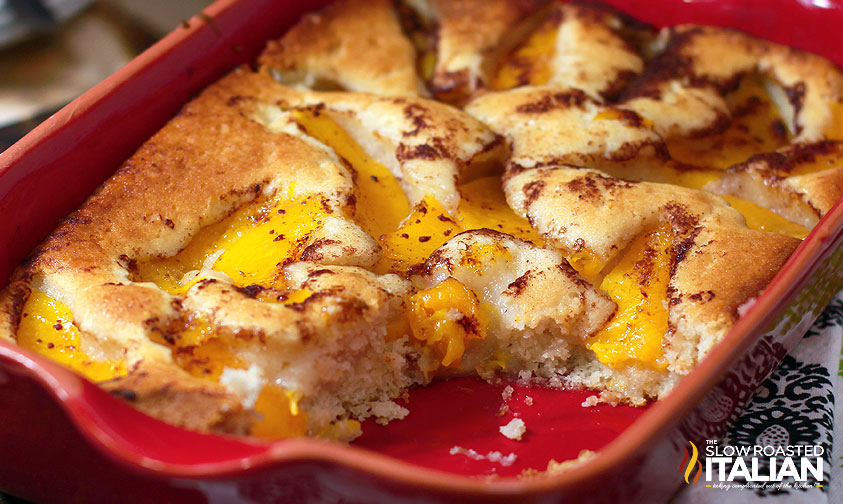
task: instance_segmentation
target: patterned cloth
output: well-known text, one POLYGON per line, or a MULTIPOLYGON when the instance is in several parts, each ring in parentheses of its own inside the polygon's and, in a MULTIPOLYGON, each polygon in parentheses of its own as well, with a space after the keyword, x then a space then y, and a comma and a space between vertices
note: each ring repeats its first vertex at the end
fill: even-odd
MULTIPOLYGON (((824 474, 822 486, 799 487, 791 476, 782 481, 793 484, 791 488, 777 488, 773 486, 761 489, 730 488, 726 489, 708 488, 703 485, 686 487, 674 498, 674 504, 695 504, 722 503, 749 504, 753 503, 820 504, 843 502, 843 414, 843 400, 835 407, 835 395, 843 389, 843 381, 838 373, 841 369, 841 341, 843 337, 843 291, 841 291, 824 311, 801 342, 784 360, 768 381, 761 386, 752 401, 719 444, 723 446, 771 446, 818 445, 824 448, 824 474)), ((760 457, 759 473, 763 474, 769 471, 770 458, 760 457)), ((776 457, 776 467, 782 467, 783 457, 776 457)))

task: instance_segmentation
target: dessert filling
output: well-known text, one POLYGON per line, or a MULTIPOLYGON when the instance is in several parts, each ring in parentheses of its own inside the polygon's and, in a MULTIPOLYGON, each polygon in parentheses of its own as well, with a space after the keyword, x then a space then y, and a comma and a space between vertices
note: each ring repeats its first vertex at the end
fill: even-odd
POLYGON ((415 0, 369 3, 354 0, 309 16, 259 59, 259 70, 241 67, 208 88, 156 135, 40 247, 3 292, 0 323, 19 344, 65 365, 151 414, 189 428, 274 438, 309 435, 345 441, 360 435, 360 420, 391 421, 409 413, 400 401, 409 388, 460 375, 594 389, 602 402, 640 404, 662 397, 725 335, 748 300, 759 294, 816 221, 839 199, 843 152, 843 76, 799 73, 827 67, 804 54, 717 28, 678 26, 658 33, 606 6, 577 2, 464 3, 459 9, 483 9, 488 22, 471 24, 452 3, 415 0), (706 49, 735 46, 741 49, 722 66, 706 49), (369 18, 390 29, 388 37, 370 36, 369 18), (347 68, 351 55, 359 55, 360 67, 347 68))
MULTIPOLYGON (((203 282, 221 279, 248 291, 258 301, 298 307, 314 294, 306 288, 292 288, 281 267, 299 260, 314 236, 333 218, 353 219, 380 244, 381 258, 371 269, 378 274, 397 273, 408 278, 443 245, 464 231, 488 229, 504 233, 540 247, 545 244, 534 228, 507 205, 498 177, 481 177, 458 186, 461 197, 456 215, 450 215, 434 197, 427 196, 411 210, 398 178, 370 156, 329 115, 303 109, 293 115, 306 134, 332 149, 353 170, 356 200, 353 209, 334 209, 332 203, 320 195, 296 196, 294 185, 285 193, 262 197, 220 221, 202 228, 176 256, 139 261, 135 280, 152 283, 179 297, 203 282)), ((621 255, 610 261, 600 260, 587 249, 565 254, 573 268, 608 294, 617 307, 605 326, 577 345, 590 351, 599 362, 613 369, 636 367, 666 372, 663 339, 668 329, 667 288, 674 247, 671 231, 662 225, 636 238, 621 255)), ((490 293, 476 292, 455 278, 450 277, 406 295, 404 317, 391 321, 385 339, 409 337, 420 349, 423 380, 469 372, 506 371, 506 350, 493 346, 479 351, 485 356, 471 359, 471 369, 461 368, 466 350, 479 349, 501 312, 483 299, 490 293)), ((221 331, 196 314, 188 314, 167 330, 153 333, 152 340, 171 349, 174 362, 192 376, 233 387, 252 371, 247 357, 253 345, 230 331, 221 331)), ((18 334, 19 343, 65 363, 96 382, 124 376, 126 367, 107 360, 99 361, 84 353, 69 309, 38 290, 28 299, 18 334)), ((258 437, 273 438, 309 434, 341 438, 359 431, 359 423, 348 418, 321 424, 317 433, 299 404, 302 392, 281 386, 269 379, 247 399, 257 416, 251 434, 258 437)), ((730 196, 731 203, 745 214, 751 228, 802 236, 807 231, 758 206, 730 196)), ((510 250, 497 243, 470 247, 460 264, 479 278, 498 262, 512 262, 510 250)))
POLYGON ((555 52, 559 30, 559 26, 562 19, 561 11, 553 10, 551 15, 541 22, 532 33, 499 61, 491 82, 491 88, 497 90, 505 90, 524 85, 542 85, 547 83, 553 75, 552 62, 555 52))
POLYGON ((667 294, 670 267, 673 261, 673 242, 671 230, 664 225, 635 239, 618 263, 603 279, 600 288, 609 294, 618 307, 615 315, 601 331, 589 338, 587 345, 602 363, 614 368, 636 363, 652 369, 663 370, 667 367, 662 348, 662 340, 668 329, 668 313, 664 304, 667 294))
POLYGON ((17 341, 19 345, 39 353, 74 370, 94 382, 100 382, 124 375, 127 370, 122 362, 99 358, 88 354, 83 346, 79 331, 74 324, 71 310, 64 304, 43 292, 35 290, 30 295, 21 312, 21 320, 17 334, 17 341))
POLYGON ((667 138, 667 146, 672 158, 683 163, 724 171, 733 165, 744 161, 753 155, 765 152, 770 152, 789 144, 793 137, 778 108, 772 99, 769 90, 776 87, 760 76, 750 75, 741 78, 737 89, 727 94, 725 98, 730 114, 728 125, 723 130, 697 138, 667 138))

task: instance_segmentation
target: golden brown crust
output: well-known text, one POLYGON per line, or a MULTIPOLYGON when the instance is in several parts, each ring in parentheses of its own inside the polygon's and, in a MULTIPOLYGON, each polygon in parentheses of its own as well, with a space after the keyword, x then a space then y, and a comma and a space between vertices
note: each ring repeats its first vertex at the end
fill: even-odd
POLYGON ((549 1, 545 0, 408 0, 416 11, 428 24, 436 26, 436 62, 429 85, 434 96, 447 101, 459 103, 486 86, 491 68, 516 24, 549 1))
MULTIPOLYGON (((238 70, 211 87, 149 141, 83 207, 64 222, 50 238, 38 248, 27 270, 38 278, 48 292, 69 303, 83 330, 106 335, 118 326, 142 327, 147 318, 158 318, 162 324, 176 315, 169 295, 150 285, 130 283, 134 261, 151 256, 168 256, 177 252, 200 227, 215 222, 243 203, 273 192, 322 193, 339 209, 349 205, 353 190, 350 174, 325 146, 306 142, 294 126, 291 134, 270 129, 251 119, 258 103, 297 105, 329 104, 339 113, 358 117, 363 129, 370 128, 395 142, 396 163, 408 176, 429 173, 435 184, 455 184, 474 158, 497 144, 495 136, 479 123, 439 103, 376 98, 366 95, 297 92, 279 85, 264 75, 238 70), (436 158, 397 155, 402 151, 413 151, 416 145, 439 145, 436 158), (428 117, 421 127, 406 110, 410 109, 428 117), (115 300, 101 304, 100 299, 115 300)), ((441 199, 456 206, 455 189, 441 199)), ((136 329, 131 338, 138 345, 146 339, 136 329)), ((369 251, 365 264, 372 264, 378 257, 369 251)), ((420 199, 427 191, 423 185, 418 191, 420 199)), ((325 260, 325 249, 318 254, 325 260)))
POLYGON ((721 179, 710 184, 706 188, 714 192, 736 196, 773 210, 793 222, 811 228, 822 218, 843 195, 843 142, 822 142, 813 144, 798 144, 773 153, 760 154, 730 168, 721 179))
POLYGON ((528 330, 547 325, 558 328, 560 337, 576 341, 582 341, 603 326, 615 310, 615 305, 607 295, 585 281, 557 250, 540 247, 494 230, 481 229, 461 232, 430 255, 422 267, 423 274, 415 278, 415 283, 427 288, 453 277, 474 291, 481 293, 481 300, 497 311, 495 322, 503 327, 503 332, 528 330))
POLYGON ((587 2, 576 2, 559 6, 560 20, 556 41, 556 50, 550 65, 553 71, 547 85, 576 88, 597 99, 611 99, 644 69, 644 62, 637 49, 628 42, 624 35, 637 31, 640 38, 649 30, 639 23, 632 27, 632 21, 612 8, 602 4, 587 2))
POLYGON ((124 377, 100 384, 103 388, 115 396, 125 400, 145 413, 166 422, 193 430, 202 431, 214 431, 235 434, 247 434, 254 419, 252 414, 242 408, 240 398, 229 392, 220 385, 206 380, 194 379, 186 376, 171 366, 151 362, 137 368, 124 377))
MULTIPOLYGON (((313 344, 330 345, 337 336, 330 329, 350 321, 364 326, 388 320, 391 312, 401 310, 401 297, 410 290, 410 283, 394 275, 377 275, 358 267, 329 265, 301 261, 285 266, 284 274, 293 290, 306 289, 311 293, 304 301, 291 304, 266 302, 224 282, 212 279, 202 280, 189 290, 183 302, 185 312, 201 318, 220 331, 233 334, 258 335, 262 345, 266 346, 274 356, 286 355, 303 346, 313 344)), ((274 292, 269 289, 264 297, 271 297, 274 292)), ((276 292, 280 296, 286 292, 276 292)))
POLYGON ((383 341, 388 321, 401 317, 410 282, 393 275, 377 275, 356 266, 372 267, 380 257, 380 246, 352 220, 356 189, 350 169, 331 149, 304 133, 295 120, 290 107, 308 108, 316 114, 329 114, 356 135, 388 145, 394 171, 417 191, 411 197, 442 193, 443 202, 455 208, 460 198, 454 184, 477 172, 476 164, 503 158, 502 144, 488 128, 455 108, 415 98, 387 98, 364 94, 298 91, 280 85, 265 74, 239 69, 210 87, 142 147, 104 186, 58 228, 39 248, 5 294, 3 323, 13 335, 17 324, 15 317, 31 286, 68 305, 83 339, 134 370, 118 383, 123 395, 134 394, 141 409, 200 430, 212 430, 228 417, 232 396, 216 383, 205 387, 174 364, 168 347, 156 343, 189 324, 206 324, 216 337, 231 340, 231 351, 258 365, 259 373, 274 384, 279 380, 302 394, 301 407, 316 405, 307 417, 316 431, 346 412, 341 404, 354 404, 358 415, 370 414, 360 406, 370 400, 387 401, 421 379, 409 366, 404 340, 383 341), (234 288, 226 274, 203 268, 204 276, 183 295, 172 295, 139 277, 137 262, 148 258, 172 256, 184 247, 200 228, 220 220, 240 206, 278 193, 294 199, 318 195, 327 216, 302 245, 304 262, 293 263, 281 270, 289 289, 256 297, 254 290, 234 288), (180 399, 196 406, 196 414, 165 411, 180 399), (309 293, 305 300, 291 304, 283 301, 295 290, 309 293), (374 385, 363 386, 373 369, 384 372, 374 385), (331 366, 349 367, 350 376, 328 372, 331 366), (325 366, 321 373, 303 372, 302 366, 325 366), (432 144, 434 156, 422 151, 432 144), (277 295, 278 303, 265 301, 277 295))
MULTIPOLYGON (((122 390, 134 390, 151 412, 163 412, 169 400, 162 396, 166 388, 182 381, 184 400, 195 401, 202 414, 180 419, 204 430, 213 429, 215 424, 200 425, 200 419, 216 422, 226 417, 231 398, 195 384, 193 379, 172 364, 169 349, 149 340, 151 333, 162 332, 188 315, 184 309, 208 299, 202 286, 211 281, 201 282, 181 300, 150 283, 133 282, 137 261, 146 258, 176 254, 201 227, 213 223, 245 203, 278 191, 291 195, 322 194, 327 205, 336 211, 349 206, 352 201, 352 174, 324 147, 287 133, 271 131, 246 117, 254 101, 259 100, 267 77, 240 69, 212 85, 139 149, 112 178, 42 244, 5 292, 3 323, 13 335, 17 325, 14 308, 24 302, 30 284, 69 306, 76 325, 87 344, 94 344, 132 369, 170 369, 164 383, 157 372, 134 373, 121 383, 122 390)), ((278 304, 273 323, 260 328, 264 333, 285 319, 289 322, 278 337, 299 341, 309 336, 294 330, 309 318, 320 327, 308 334, 326 334, 321 308, 312 314, 278 304)), ((258 302, 229 287, 228 320, 217 320, 222 314, 216 311, 208 321, 223 329, 239 316, 249 316, 258 302), (234 309, 235 301, 246 303, 243 313, 234 309)), ((382 309, 374 299, 374 314, 382 309)))
POLYGON ((626 181, 609 177, 594 170, 559 166, 526 170, 509 178, 504 187, 508 202, 518 213, 526 217, 550 243, 571 255, 583 252, 594 254, 602 264, 611 265, 634 239, 664 224, 669 225, 673 235, 673 257, 668 294, 670 323, 676 330, 665 337, 670 371, 685 375, 715 342, 720 340, 736 320, 738 307, 760 292, 801 241, 787 236, 747 229, 743 217, 719 197, 700 191, 661 184, 626 181))
POLYGON ((661 54, 649 66, 641 80, 625 91, 622 100, 624 105, 640 113, 655 123, 656 130, 665 136, 697 134, 709 131, 724 119, 727 109, 721 97, 735 86, 741 76, 748 73, 760 73, 770 78, 780 91, 772 95, 796 141, 808 142, 826 139, 828 128, 833 121, 830 103, 839 101, 843 95, 843 73, 832 63, 822 57, 776 44, 731 29, 692 25, 684 25, 665 29, 666 46, 661 54), (685 116, 678 119, 674 109, 678 106, 685 107, 685 116))
POLYGON ((24 304, 30 295, 31 291, 30 285, 31 281, 31 276, 24 267, 19 267, 13 272, 8 285, 0 292, 0 340, 11 342, 15 342, 15 335, 20 322, 20 318, 22 313, 24 304))
MULTIPOLYGON (((416 204, 427 195, 432 195, 451 213, 455 212, 459 199, 456 184, 466 182, 502 165, 508 151, 503 143, 488 127, 473 117, 445 104, 421 98, 409 97, 387 98, 362 93, 316 92, 293 89, 264 78, 259 102, 278 105, 282 109, 293 107, 308 107, 328 115, 344 128, 367 153, 386 167, 399 179, 412 204, 416 204)), ((271 129, 295 131, 296 127, 286 126, 276 118, 278 111, 268 120, 265 107, 263 111, 250 112, 250 116, 262 121, 271 129)))
MULTIPOLYGON (((712 131, 730 114, 723 98, 745 73, 765 73, 779 88, 773 94, 798 141, 823 139, 833 118, 826 105, 843 97, 843 75, 826 60, 728 30, 687 25, 664 31, 664 51, 623 95, 623 106, 609 103, 645 66, 633 38, 650 36, 648 30, 607 7, 580 3, 542 7, 546 0, 412 0, 417 13, 437 28, 436 60, 431 83, 437 97, 462 104, 476 119, 453 107, 417 97, 425 92, 416 73, 416 56, 392 1, 343 0, 307 17, 261 55, 259 73, 241 67, 208 88, 153 137, 39 247, 0 296, 0 338, 14 339, 23 302, 35 288, 69 306, 84 344, 128 366, 130 374, 103 386, 154 416, 194 429, 246 433, 253 418, 249 395, 271 382, 297 394, 313 433, 348 415, 400 417, 402 408, 389 402, 412 385, 427 383, 424 351, 405 322, 408 295, 454 277, 494 311, 491 337, 466 351, 461 372, 489 373, 490 358, 507 351, 507 370, 548 380, 553 385, 593 386, 606 391, 604 399, 640 402, 661 395, 693 367, 738 319, 740 308, 763 290, 800 241, 747 228, 743 217, 720 197, 700 191, 631 179, 660 180, 671 161, 663 138, 712 131), (548 246, 543 248, 485 228, 454 236, 417 268, 413 280, 370 272, 380 259, 381 246, 354 221, 358 171, 299 124, 302 111, 330 117, 369 155, 393 173, 412 205, 431 195, 454 217, 460 212, 458 185, 507 165, 503 181, 507 202, 540 232, 548 246), (203 265, 201 278, 183 294, 174 295, 139 277, 137 261, 175 255, 201 230, 244 205, 281 194, 291 198, 318 197, 327 216, 297 245, 303 253, 276 263, 277 286, 236 287, 226 274, 203 265), (624 254, 634 239, 669 229, 668 331, 663 341, 668 370, 649 368, 642 362, 615 368, 600 362, 584 341, 605 326, 618 306, 595 284, 624 254), (558 25, 548 84, 492 93, 485 89, 498 56, 545 14, 558 25), (247 385, 203 380, 171 352, 194 355, 196 345, 179 346, 179 332, 200 328, 253 367, 231 370, 247 385), (586 280, 564 258, 590 257, 601 267, 586 280), (504 252, 486 257, 483 247, 504 252), (375 93, 317 91, 326 88, 375 93)), ((808 147, 800 145, 732 167, 715 189, 747 198, 743 191, 771 199, 810 225, 843 194, 843 143, 808 147), (796 174, 808 151, 834 155, 834 166, 814 173, 796 174)))
POLYGON ((290 135, 272 133, 244 116, 240 108, 253 90, 254 82, 245 70, 238 70, 209 88, 198 98, 189 104, 164 128, 147 142, 79 210, 66 219, 50 237, 37 248, 27 268, 28 274, 42 290, 69 305, 80 329, 101 340, 119 340, 125 347, 130 364, 151 349, 145 335, 146 320, 155 319, 164 325, 177 315, 170 295, 151 285, 130 281, 137 260, 149 257, 174 255, 203 226, 215 222, 243 203, 258 198, 265 191, 283 190, 295 178, 297 191, 324 191, 336 199, 338 207, 345 205, 351 193, 351 175, 337 163, 325 163, 329 158, 325 153, 290 135))
MULTIPOLYGON (((525 170, 505 180, 504 189, 509 205, 531 222, 533 226, 555 246, 571 255, 588 249, 603 263, 608 264, 637 237, 673 217, 670 210, 680 208, 683 214, 693 215, 695 224, 704 215, 716 215, 720 222, 735 226, 744 226, 743 217, 719 197, 700 191, 663 184, 629 181, 608 176, 596 170, 561 165, 547 168, 525 170)), ((688 230, 682 229, 682 234, 687 234, 688 230)))
POLYGON ((652 172, 652 164, 667 161, 667 154, 663 141, 638 114, 622 108, 606 106, 577 89, 548 86, 528 86, 509 91, 488 93, 468 103, 464 109, 478 118, 509 141, 512 147, 512 155, 508 162, 508 171, 560 164, 567 164, 606 169, 635 170, 634 166, 623 166, 624 161, 633 164, 647 164, 652 172))
POLYGON ((337 87, 353 91, 362 91, 394 96, 424 94, 424 89, 415 72, 415 48, 405 36, 391 0, 340 0, 319 12, 308 15, 277 41, 270 41, 258 60, 259 64, 270 68, 278 80, 286 84, 328 89, 337 87))
POLYGON ((667 338, 667 356, 672 362, 673 369, 684 374, 690 371, 726 333, 738 319, 740 307, 760 294, 800 243, 800 240, 788 236, 732 226, 701 228, 691 242, 681 244, 683 257, 676 267, 670 281, 670 324, 677 330, 667 338))

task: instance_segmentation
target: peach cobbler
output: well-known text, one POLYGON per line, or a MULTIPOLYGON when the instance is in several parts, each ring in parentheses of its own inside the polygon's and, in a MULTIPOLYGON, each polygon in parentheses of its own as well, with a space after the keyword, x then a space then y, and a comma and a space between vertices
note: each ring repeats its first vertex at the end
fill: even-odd
POLYGON ((349 441, 359 434, 361 419, 395 420, 409 413, 397 400, 412 387, 462 375, 595 390, 597 401, 638 405, 661 398, 709 352, 761 292, 810 230, 843 194, 843 73, 827 60, 728 29, 689 25, 656 29, 602 4, 537 0, 343 0, 305 18, 265 49, 254 67, 240 67, 207 88, 135 152, 78 210, 63 221, 17 270, 0 297, 0 336, 60 362, 157 418, 192 429, 273 438, 306 435, 349 441))

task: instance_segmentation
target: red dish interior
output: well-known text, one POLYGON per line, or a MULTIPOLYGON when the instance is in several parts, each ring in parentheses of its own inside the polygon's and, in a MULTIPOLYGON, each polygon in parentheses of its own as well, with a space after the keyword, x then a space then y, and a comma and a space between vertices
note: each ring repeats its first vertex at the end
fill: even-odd
POLYGON ((617 436, 647 409, 628 406, 611 406, 581 407, 582 402, 594 393, 586 391, 560 391, 541 387, 511 385, 515 391, 507 401, 502 396, 506 383, 494 385, 474 379, 460 378, 438 383, 411 391, 407 405, 411 412, 404 420, 381 426, 369 420, 363 425, 364 433, 354 444, 410 463, 463 475, 516 476, 526 469, 544 470, 551 459, 559 462, 577 458, 581 450, 599 450, 617 436), (504 456, 515 454, 517 458, 510 466, 484 459, 476 460, 462 453, 450 454, 451 449, 456 446, 485 455, 496 450, 504 456), (499 432, 499 428, 514 418, 521 418, 528 429, 520 441, 507 439, 499 432))
MULTIPOLYGON (((50 231, 59 218, 78 206, 131 152, 169 117, 195 92, 237 64, 251 60, 267 38, 274 37, 300 13, 318 7, 325 1, 299 5, 294 2, 237 2, 222 0, 209 10, 217 22, 210 27, 193 18, 194 28, 174 35, 89 94, 71 105, 0 157, 0 233, 6 245, 0 250, 0 277, 4 277, 50 231)), ((504 385, 492 385, 461 378, 410 392, 408 418, 384 427, 369 422, 355 445, 415 464, 459 474, 512 476, 527 468, 545 469, 548 461, 575 458, 581 449, 599 450, 630 426, 647 409, 604 406, 583 409, 580 405, 590 393, 579 391, 554 391, 533 387, 518 387, 509 404, 510 412, 498 417, 504 385), (484 454, 493 451, 517 454, 516 462, 509 467, 448 452, 455 445, 484 454), (515 415, 525 420, 528 430, 522 442, 507 440, 497 430, 515 415), (524 401, 528 395, 534 399, 531 406, 524 401)), ((125 460, 145 467, 190 466, 240 461, 248 457, 271 458, 274 447, 295 445, 298 441, 259 443, 187 432, 146 417, 75 376, 38 357, 0 346, 0 363, 16 361, 56 395, 88 440, 125 460)), ((607 0, 642 20, 661 25, 694 22, 738 27, 758 36, 819 53, 843 64, 843 1, 735 0, 693 2, 676 0, 607 0)), ((35 412, 23 412, 15 417, 29 433, 38 428, 35 412)), ((14 432, 0 427, 0 448, 14 446, 14 432)))
POLYGON ((843 30, 843 1, 839 0, 601 0, 605 3, 615 6, 641 20, 657 26, 667 26, 685 23, 732 27, 775 42, 819 54, 843 66, 843 30))

